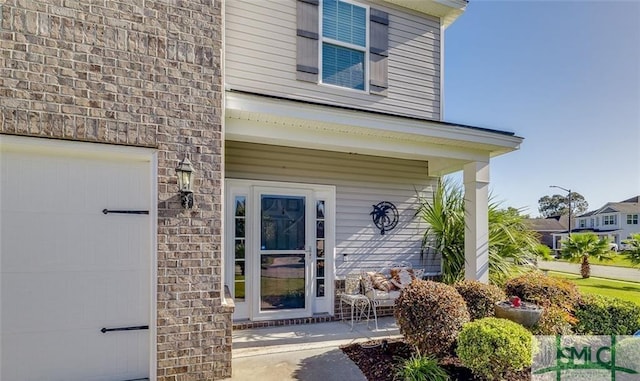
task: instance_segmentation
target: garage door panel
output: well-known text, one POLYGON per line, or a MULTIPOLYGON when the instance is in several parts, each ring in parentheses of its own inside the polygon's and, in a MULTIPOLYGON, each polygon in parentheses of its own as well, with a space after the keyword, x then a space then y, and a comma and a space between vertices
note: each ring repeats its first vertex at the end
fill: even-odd
POLYGON ((16 335, 7 335, 6 342, 22 341, 24 345, 14 348, 3 356, 6 363, 24 362, 25 358, 31 359, 19 371, 3 372, 3 380, 43 380, 52 381, 87 380, 114 381, 146 377, 148 373, 148 362, 131 360, 135 358, 143 358, 148 352, 148 338, 145 334, 129 332, 102 337, 97 346, 93 343, 96 339, 92 330, 75 330, 72 335, 67 331, 50 331, 44 334, 40 333, 32 333, 16 335), (63 352, 60 343, 65 343, 63 352), (98 351, 102 356, 94 356, 98 351), (37 366, 28 366, 28 364, 37 364, 37 366))
POLYGON ((148 172, 149 162, 113 161, 106 162, 89 158, 78 158, 76 163, 65 157, 42 155, 23 155, 13 152, 4 152, 2 171, 4 177, 11 181, 14 192, 2 192, 2 209, 41 213, 65 211, 69 213, 85 212, 94 210, 98 212, 105 208, 123 209, 132 209, 149 204, 148 198, 150 187, 148 172), (31 176, 23 176, 27 172, 31 176), (144 176, 139 175, 144 171, 144 176), (95 173, 100 173, 99 178, 95 173))
POLYGON ((3 149, 0 145, 0 223, 0 380, 5 381, 35 381, 76 380, 113 381, 149 377, 150 339, 148 330, 101 333, 100 328, 149 325, 151 320, 153 231, 149 215, 102 214, 102 209, 150 210, 152 206, 151 162, 142 160, 120 159, 115 148, 113 157, 95 157, 91 151, 66 155, 61 151, 40 153, 29 150, 28 154, 3 149))
POLYGON ((17 273, 3 274, 1 280, 2 290, 13 290, 13 292, 2 292, 3 308, 20 312, 3 314, 2 331, 19 333, 32 332, 42 332, 50 329, 57 330, 75 329, 73 327, 94 329, 96 333, 103 327, 109 328, 126 326, 149 325, 149 311, 148 294, 136 291, 142 289, 137 271, 130 272, 102 273, 17 273), (87 294, 87 289, 93 290, 87 294))
POLYGON ((74 271, 126 269, 141 269, 141 266, 147 266, 145 258, 130 253, 141 253, 150 251, 150 242, 141 242, 140 237, 149 234, 149 229, 146 225, 149 217, 144 215, 106 216, 101 213, 89 216, 62 214, 42 214, 11 212, 4 212, 4 220, 12 222, 0 225, 2 237, 12 237, 2 241, 2 248, 8 251, 10 242, 21 242, 20 255, 2 256, 0 264, 4 272, 25 271, 74 271))

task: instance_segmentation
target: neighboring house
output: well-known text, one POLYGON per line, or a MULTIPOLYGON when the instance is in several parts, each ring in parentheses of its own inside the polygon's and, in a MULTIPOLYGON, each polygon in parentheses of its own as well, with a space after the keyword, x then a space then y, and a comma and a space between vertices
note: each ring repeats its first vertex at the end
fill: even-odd
MULTIPOLYGON (((598 209, 583 214, 576 217, 571 233, 592 232, 602 238, 606 238, 620 247, 623 240, 627 239, 632 233, 640 233, 640 226, 639 222, 640 210, 640 196, 636 196, 620 202, 610 202, 598 209)), ((554 234, 555 245, 553 249, 559 249, 561 240, 567 237, 566 231, 565 233, 554 234)))
POLYGON ((539 218, 525 219, 524 221, 530 229, 538 233, 540 242, 550 248, 554 248, 553 239, 553 235, 568 231, 567 230, 568 219, 566 215, 564 216, 556 216, 544 218, 539 218))
POLYGON ((252 1, 148 0, 144 2, 53 2, 35 0, 0 4, 2 35, 0 122, 0 322, 0 380, 121 380, 146 378, 164 381, 218 379, 231 375, 231 322, 334 316, 335 296, 341 280, 348 272, 378 268, 391 261, 406 260, 431 272, 439 271, 439 258, 421 257, 420 242, 426 226, 414 217, 419 195, 429 197, 441 175, 461 170, 465 173, 467 278, 488 280, 487 217, 490 158, 518 149, 523 139, 511 133, 444 122, 442 110, 444 29, 464 11, 466 1, 360 1, 304 0, 252 1), (194 164, 193 208, 182 208, 175 169, 186 156, 194 164), (389 224, 376 226, 372 215, 389 224))

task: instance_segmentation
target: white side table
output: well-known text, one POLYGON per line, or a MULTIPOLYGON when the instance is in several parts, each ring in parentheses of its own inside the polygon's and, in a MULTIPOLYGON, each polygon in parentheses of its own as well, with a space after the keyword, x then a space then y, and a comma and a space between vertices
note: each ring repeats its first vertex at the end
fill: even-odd
POLYGON ((369 299, 365 295, 359 294, 351 294, 342 293, 340 296, 340 308, 343 322, 345 321, 345 317, 343 309, 343 304, 348 304, 351 308, 351 316, 350 320, 351 324, 351 329, 353 329, 354 321, 359 321, 366 317, 367 321, 367 327, 369 327, 369 320, 371 308, 369 299))

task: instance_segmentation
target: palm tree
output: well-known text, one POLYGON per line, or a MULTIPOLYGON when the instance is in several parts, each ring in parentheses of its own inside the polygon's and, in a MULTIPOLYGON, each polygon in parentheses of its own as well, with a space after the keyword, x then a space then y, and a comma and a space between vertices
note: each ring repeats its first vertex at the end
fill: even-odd
POLYGON ((590 270, 589 256, 599 260, 612 260, 612 255, 609 246, 609 241, 605 238, 599 238, 595 233, 579 233, 571 235, 568 239, 561 241, 562 247, 560 252, 562 257, 574 263, 581 262, 581 274, 582 278, 590 278, 590 270))
POLYGON ((625 244, 625 247, 622 254, 630 260, 634 266, 640 266, 640 233, 636 233, 629 235, 631 237, 621 242, 625 244))
MULTIPOLYGON (((451 284, 464 278, 465 255, 464 250, 465 213, 464 208, 464 192, 460 185, 444 179, 439 182, 430 200, 420 198, 420 206, 416 214, 428 225, 423 236, 423 248, 428 250, 435 254, 440 254, 442 262, 443 282, 451 284)), ((536 234, 525 226, 517 209, 500 209, 499 203, 491 202, 489 206, 489 270, 491 283, 500 285, 510 276, 522 269, 521 265, 529 263, 535 256, 535 246, 538 242, 536 234)))
POLYGON ((464 232, 465 228, 464 213, 464 199, 460 190, 453 184, 445 180, 441 180, 432 195, 430 202, 420 197, 420 206, 416 213, 428 226, 423 236, 422 243, 422 249, 441 255, 442 267, 442 282, 452 284, 464 278, 465 257, 464 252, 464 232))

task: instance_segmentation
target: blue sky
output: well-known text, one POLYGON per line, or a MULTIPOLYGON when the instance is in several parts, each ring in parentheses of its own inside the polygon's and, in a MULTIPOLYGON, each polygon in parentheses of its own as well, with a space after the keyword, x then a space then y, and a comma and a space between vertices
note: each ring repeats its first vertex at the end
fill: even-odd
POLYGON ((525 139, 520 150, 494 159, 491 163, 491 192, 503 205, 521 208, 533 216, 538 216, 538 199, 545 195, 567 193, 548 185, 559 185, 582 194, 589 203, 590 209, 598 208, 608 201, 619 201, 640 194, 640 1, 493 1, 471 0, 464 14, 445 31, 445 121, 461 123, 514 132, 525 139))

